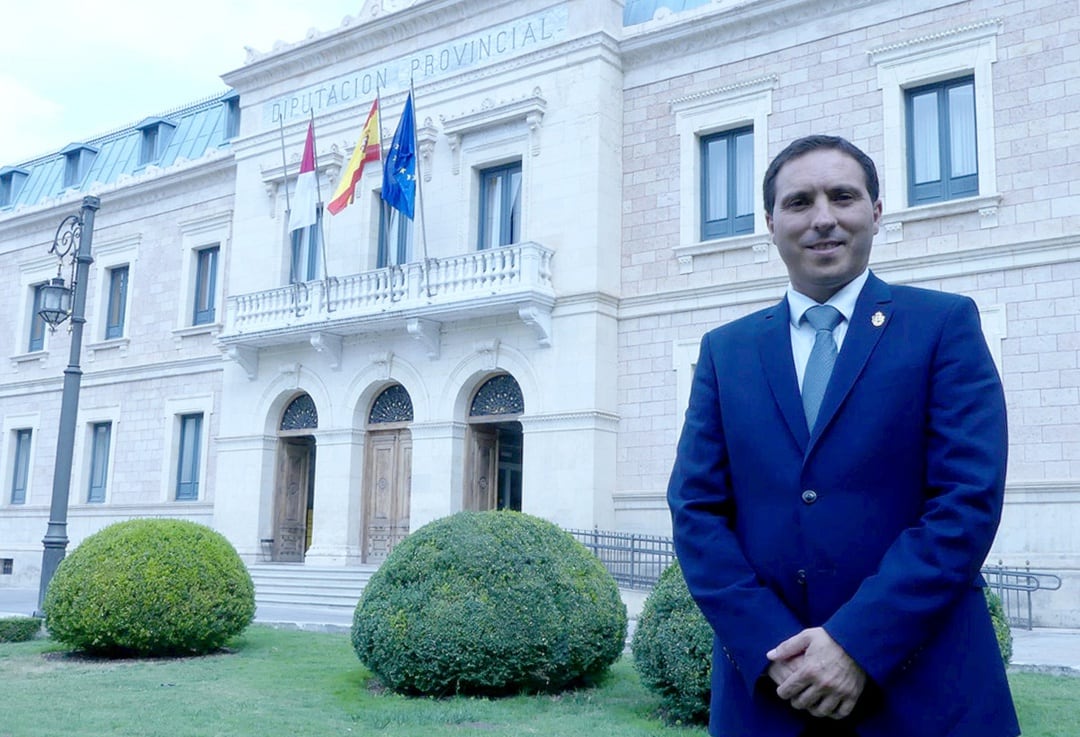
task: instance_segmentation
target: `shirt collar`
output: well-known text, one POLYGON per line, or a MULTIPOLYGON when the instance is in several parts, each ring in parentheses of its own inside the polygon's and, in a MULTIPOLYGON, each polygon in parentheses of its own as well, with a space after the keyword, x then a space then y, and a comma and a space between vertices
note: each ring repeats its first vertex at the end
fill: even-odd
MULTIPOLYGON (((865 268, 862 273, 839 290, 825 303, 834 307, 840 312, 845 320, 850 322, 855 306, 858 297, 869 276, 869 270, 865 268)), ((820 303, 799 292, 789 283, 786 294, 789 306, 789 317, 791 324, 797 328, 800 324, 807 309, 820 303)))

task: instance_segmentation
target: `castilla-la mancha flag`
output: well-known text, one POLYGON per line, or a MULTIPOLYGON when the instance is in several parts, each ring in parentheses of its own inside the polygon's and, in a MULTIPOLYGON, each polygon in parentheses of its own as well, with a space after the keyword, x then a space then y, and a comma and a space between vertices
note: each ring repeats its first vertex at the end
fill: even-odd
POLYGON ((318 202, 315 163, 313 122, 309 122, 306 140, 290 214, 288 228, 290 232, 298 229, 312 226, 316 223, 318 202))
POLYGON ((337 214, 353 202, 355 188, 362 176, 364 165, 369 162, 378 162, 381 157, 380 143, 381 135, 379 121, 378 97, 373 102, 357 144, 347 165, 343 171, 338 185, 327 207, 331 214, 337 214))

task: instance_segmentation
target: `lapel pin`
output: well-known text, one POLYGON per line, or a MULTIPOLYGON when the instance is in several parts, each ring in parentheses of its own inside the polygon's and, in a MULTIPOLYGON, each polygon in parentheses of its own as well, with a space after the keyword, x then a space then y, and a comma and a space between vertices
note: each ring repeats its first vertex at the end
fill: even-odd
POLYGON ((886 317, 884 313, 880 311, 878 311, 873 314, 871 318, 871 322, 874 327, 881 327, 885 323, 886 317))

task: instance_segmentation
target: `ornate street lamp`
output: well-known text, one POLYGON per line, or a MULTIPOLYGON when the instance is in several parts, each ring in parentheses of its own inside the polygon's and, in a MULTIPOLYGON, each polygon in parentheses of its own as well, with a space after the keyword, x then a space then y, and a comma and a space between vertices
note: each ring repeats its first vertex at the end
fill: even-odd
POLYGON ((64 372, 64 376, 49 522, 45 536, 37 612, 42 613, 45 595, 53 575, 65 555, 68 540, 66 533, 72 463, 81 378, 80 359, 86 296, 86 285, 91 262, 91 243, 95 213, 100 207, 99 197, 84 196, 79 214, 66 217, 61 221, 49 252, 55 254, 59 262, 57 276, 41 288, 39 315, 53 330, 70 317, 71 340, 68 366, 64 372), (67 287, 61 275, 66 264, 70 264, 71 286, 67 287))

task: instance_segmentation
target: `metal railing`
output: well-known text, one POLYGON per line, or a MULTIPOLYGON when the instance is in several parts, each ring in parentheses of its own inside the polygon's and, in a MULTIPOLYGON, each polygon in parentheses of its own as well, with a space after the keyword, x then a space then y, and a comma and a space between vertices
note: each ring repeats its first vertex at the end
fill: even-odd
MULTIPOLYGON (((669 537, 632 533, 595 530, 576 530, 570 529, 569 533, 597 556, 620 586, 633 589, 651 589, 657 582, 661 574, 675 559, 673 541, 669 537)), ((996 566, 985 566, 981 571, 988 586, 1000 597, 1009 626, 1031 630, 1033 626, 1033 611, 1032 594, 1038 590, 1051 591, 1061 589, 1062 579, 1055 574, 1029 569, 1006 568, 1000 564, 996 566)))
POLYGON ((598 557, 621 587, 636 589, 651 589, 657 582, 661 573, 676 559, 672 539, 667 537, 651 535, 594 530, 568 530, 573 537, 583 544, 598 557))
POLYGON ((984 566, 981 572, 988 585, 1001 599, 1006 618, 1010 626, 1031 630, 1033 625, 1032 593, 1039 590, 1060 590, 1062 582, 1059 576, 1045 572, 1033 571, 1029 568, 1020 569, 1004 567, 1000 564, 996 566, 984 566))

